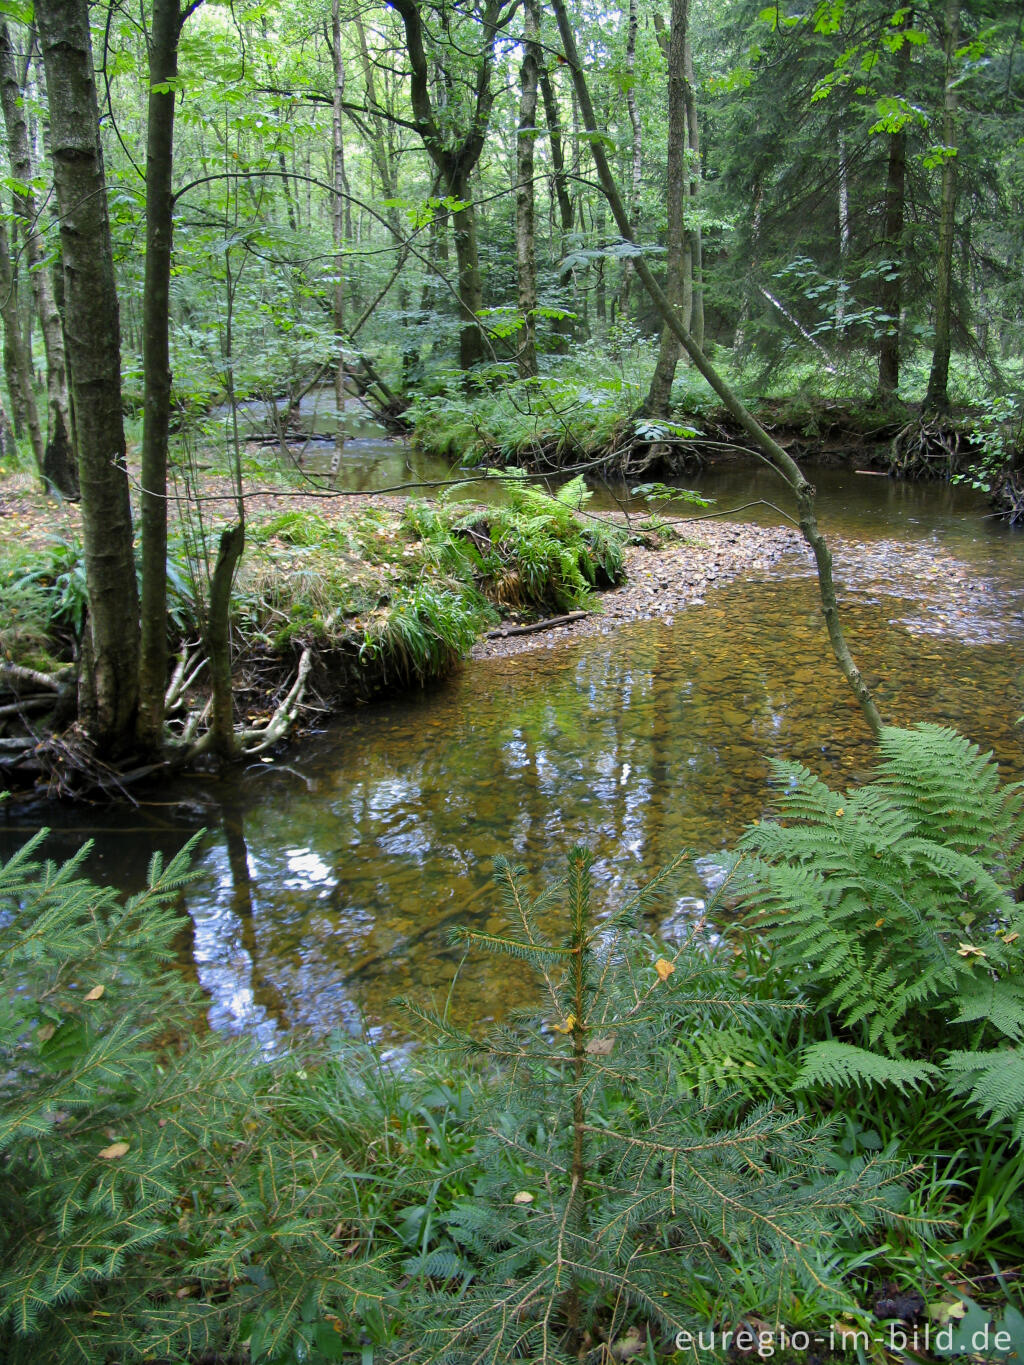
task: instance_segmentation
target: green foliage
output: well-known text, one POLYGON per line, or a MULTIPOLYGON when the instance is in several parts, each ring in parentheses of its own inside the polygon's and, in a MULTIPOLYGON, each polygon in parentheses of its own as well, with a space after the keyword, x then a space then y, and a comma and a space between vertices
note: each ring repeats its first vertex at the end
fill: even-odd
POLYGON ((83 879, 80 869, 89 847, 62 868, 33 861, 41 834, 0 869, 0 1353, 10 1365, 51 1362, 197 1358, 237 1350, 247 1340, 252 1361, 336 1360, 320 1347, 338 1336, 331 1324, 380 1296, 373 1269, 355 1247, 344 1252, 330 1232, 347 1209, 347 1171, 339 1154, 321 1153, 271 1126, 263 1097, 270 1076, 249 1047, 202 1032, 198 999, 173 961, 181 922, 172 905, 188 874, 191 844, 165 868, 154 858, 146 891, 125 901, 83 879))
POLYGON ((587 1339, 619 1343, 631 1330, 669 1337, 701 1320, 732 1321, 745 1307, 779 1315, 796 1310, 796 1295, 809 1285, 834 1308, 847 1302, 830 1257, 810 1248, 839 1245, 848 1230, 884 1218, 896 1198, 891 1164, 868 1158, 837 1174, 830 1168, 828 1130, 767 1103, 737 1107, 726 1093, 702 1090, 681 1070, 673 1042, 693 1028, 747 1019, 758 1011, 721 956, 699 937, 664 957, 643 931, 643 913, 675 869, 671 867, 602 923, 590 919, 590 855, 573 849, 565 879, 532 898, 521 870, 500 859, 497 872, 508 932, 463 932, 461 942, 526 964, 536 976, 543 1014, 476 1037, 454 1027, 448 1017, 409 1005, 411 1015, 445 1051, 493 1064, 495 1081, 478 1093, 480 1139, 471 1199, 455 1207, 449 1221, 458 1256, 421 1258, 406 1300, 416 1344, 406 1359, 573 1361, 587 1339), (738 1282, 737 1267, 752 1272, 738 1282))
POLYGON ((398 591, 387 607, 374 612, 367 623, 360 651, 361 658, 380 660, 386 676, 395 676, 403 681, 420 683, 444 673, 457 660, 467 654, 474 643, 481 615, 478 603, 450 590, 422 583, 398 591))
POLYGON ((1024 1070, 1020 1048, 1006 1046, 1024 1034, 1024 975, 1021 952, 1024 917, 1012 894, 1020 876, 1024 835, 1020 786, 1000 787, 996 764, 961 736, 944 727, 922 724, 909 731, 886 729, 881 740, 882 761, 873 782, 840 797, 800 764, 774 764, 776 780, 787 788, 781 800, 781 820, 756 825, 741 841, 748 881, 743 895, 753 924, 767 933, 781 968, 799 982, 840 1035, 806 1049, 798 1084, 805 1087, 863 1083, 915 1087, 943 1075, 957 1094, 967 1094, 977 1113, 1014 1121, 1017 1137, 1023 1134, 1018 1103, 1024 1070))

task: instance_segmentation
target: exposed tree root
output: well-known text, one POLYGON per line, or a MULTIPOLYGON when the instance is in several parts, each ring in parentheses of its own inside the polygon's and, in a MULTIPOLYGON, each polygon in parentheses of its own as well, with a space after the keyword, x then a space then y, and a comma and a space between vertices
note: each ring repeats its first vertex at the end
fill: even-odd
POLYGON ((916 417, 897 431, 890 444, 888 470, 896 477, 907 479, 938 479, 947 480, 956 472, 967 449, 968 442, 959 430, 943 419, 916 417))
POLYGON ((1009 470, 992 490, 992 502, 999 516, 1008 521, 1010 525, 1024 525, 1024 470, 1009 470))

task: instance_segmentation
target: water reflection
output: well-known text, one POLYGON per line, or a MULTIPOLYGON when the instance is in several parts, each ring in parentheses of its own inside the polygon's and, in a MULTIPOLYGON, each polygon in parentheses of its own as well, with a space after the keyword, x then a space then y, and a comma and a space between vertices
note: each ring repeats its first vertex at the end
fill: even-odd
MULTIPOLYGON (((562 874, 566 852, 578 840, 594 849, 597 905, 611 908, 685 847, 697 855, 659 909, 656 923, 682 934, 721 877, 721 853, 771 802, 768 757, 796 757, 839 786, 863 774, 871 760, 871 738, 830 657, 813 584, 801 557, 754 582, 728 585, 669 624, 652 621, 517 658, 472 664, 432 692, 360 710, 292 751, 284 765, 257 765, 230 783, 192 783, 180 793, 205 808, 194 820, 212 826, 188 906, 194 925, 193 954, 217 1027, 250 1028, 267 1042, 286 1029, 402 1032, 391 1002, 399 994, 442 999, 460 959, 446 937, 454 922, 499 927, 489 863, 500 852, 529 867, 535 887, 562 874)), ((1024 542, 960 516, 945 490, 917 490, 892 523, 863 501, 840 518, 845 492, 825 490, 828 512, 844 540, 836 557, 851 643, 887 719, 901 724, 922 718, 955 724, 996 754, 1009 777, 1023 770, 1015 720, 1024 710, 1024 542), (933 524, 924 516, 931 495, 939 495, 933 524)), ((133 845, 120 834, 100 842, 93 874, 135 884, 154 844, 169 850, 182 841, 181 824, 155 810, 140 812, 133 845)), ((524 986, 504 959, 483 957, 463 965, 456 1000, 462 1018, 491 1016, 525 1001, 524 986)), ((62 856, 81 835, 71 832, 51 856, 62 856)))

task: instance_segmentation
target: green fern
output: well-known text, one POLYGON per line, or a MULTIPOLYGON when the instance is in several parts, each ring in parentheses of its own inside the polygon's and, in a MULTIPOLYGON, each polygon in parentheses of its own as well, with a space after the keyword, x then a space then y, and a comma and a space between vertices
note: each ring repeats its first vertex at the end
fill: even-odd
POLYGON ((795 1083, 798 1088, 857 1084, 891 1086, 903 1091, 928 1083, 940 1074, 938 1067, 930 1064, 883 1057, 877 1053, 832 1040, 811 1045, 803 1052, 801 1068, 795 1083))
MULTIPOLYGON (((1024 1034, 1024 974, 1021 950, 1024 917, 1013 896, 1021 875, 1024 823, 1020 786, 1002 787, 995 763, 960 735, 942 726, 923 724, 909 730, 885 729, 881 742, 882 761, 871 783, 840 795, 799 764, 774 764, 775 778, 786 790, 780 801, 780 819, 755 826, 740 842, 747 880, 743 890, 750 923, 766 933, 777 954, 779 968, 806 990, 840 1038, 811 1046, 802 1057, 801 1086, 865 1084, 911 1087, 940 1081, 951 1044, 967 1048, 973 1056, 1012 1058, 1013 1050, 983 1051, 1024 1034)), ((1002 1093, 992 1087, 1009 1074, 1010 1062, 993 1060, 992 1068, 980 1063, 969 1086, 951 1082, 983 1115, 1005 1115, 1002 1093)))
POLYGON ((1024 1048, 1016 1047, 983 1052, 955 1051, 945 1059, 949 1088, 956 1093, 968 1094, 979 1112, 996 1120, 1011 1120, 1014 1137, 1019 1141, 1024 1141, 1024 1048))

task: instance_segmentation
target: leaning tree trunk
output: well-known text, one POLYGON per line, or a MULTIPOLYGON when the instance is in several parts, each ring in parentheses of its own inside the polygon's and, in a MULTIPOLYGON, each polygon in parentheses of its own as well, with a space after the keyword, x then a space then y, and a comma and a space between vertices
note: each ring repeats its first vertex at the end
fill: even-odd
MULTIPOLYGON (((801 531, 815 558, 822 609, 834 656, 876 738, 883 728, 879 712, 847 645, 840 621, 833 580, 831 553, 817 525, 815 510, 815 491, 793 459, 756 421, 685 328, 654 277, 643 256, 636 258, 637 272, 660 315, 673 330, 696 367, 746 433, 763 452, 794 494, 801 531)), ((563 0, 552 0, 561 39, 588 131, 599 127, 563 0)), ((600 139, 593 138, 592 151, 601 186, 619 228, 624 235, 630 223, 600 139)))
POLYGON ((35 13, 39 27, 49 103, 51 155, 61 229, 67 345, 78 442, 83 537, 89 611, 87 626, 93 677, 80 680, 80 698, 86 702, 82 720, 101 753, 115 757, 132 743, 138 694, 139 609, 121 401, 120 332, 87 5, 86 0, 36 0, 35 13))
POLYGON ((955 66, 955 58, 960 32, 960 0, 947 0, 944 24, 946 56, 944 90, 943 137, 945 153, 942 161, 940 217, 937 257, 937 282, 935 304, 935 340, 927 391, 923 406, 926 413, 944 413, 948 408, 948 374, 951 350, 951 320, 952 264, 955 229, 955 210, 957 187, 957 121, 958 101, 955 66))
POLYGON ((38 227, 38 215, 32 185, 34 168, 24 110, 24 93, 7 24, 0 24, 0 93, 14 183, 13 202, 14 212, 25 227, 25 256, 43 336, 47 367, 48 429, 42 464, 44 478, 64 496, 76 496, 79 490, 69 408, 63 329, 46 260, 47 251, 38 227))
MULTIPOLYGON (((667 42, 668 84, 668 141, 666 183, 667 230, 666 296, 673 309, 678 311, 683 325, 689 331, 692 315, 692 287, 690 291, 690 308, 684 307, 685 283, 688 265, 692 270, 692 256, 688 260, 685 216, 687 119, 686 115, 684 57, 688 22, 689 0, 672 0, 671 27, 667 42)), ((669 415, 671 389, 682 347, 672 328, 666 322, 662 329, 657 363, 642 410, 647 416, 665 418, 669 415)))
POLYGON ((523 55, 520 78, 520 105, 516 155, 517 165, 516 206, 516 247, 518 282, 518 310, 522 317, 522 329, 518 335, 516 359, 519 378, 525 380, 537 378, 536 328, 537 280, 535 241, 534 156, 540 59, 539 35, 540 15, 538 0, 525 0, 525 15, 523 36, 523 55))

